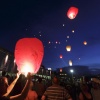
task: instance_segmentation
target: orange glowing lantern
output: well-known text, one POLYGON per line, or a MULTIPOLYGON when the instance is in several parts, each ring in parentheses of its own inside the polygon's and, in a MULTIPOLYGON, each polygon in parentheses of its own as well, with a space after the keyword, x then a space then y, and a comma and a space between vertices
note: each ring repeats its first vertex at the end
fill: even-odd
POLYGON ((15 57, 16 63, 18 67, 19 68, 17 68, 19 72, 27 74, 29 72, 33 73, 37 73, 38 69, 39 71, 40 65, 41 63, 43 58, 44 52, 43 44, 42 43, 39 39, 35 38, 25 38, 18 40, 18 42, 16 43, 15 50, 15 57))
POLYGON ((48 43, 50 44, 52 42, 49 41, 48 43))
POLYGON ((62 72, 62 68, 60 68, 60 72, 62 72))
POLYGON ((66 46, 66 50, 68 51, 71 51, 71 46, 66 46))
POLYGON ((74 7, 70 7, 67 13, 68 18, 73 19, 77 16, 78 12, 78 8, 74 7))
POLYGON ((74 33, 74 30, 72 30, 72 33, 74 33))
POLYGON ((85 45, 87 45, 87 42, 85 41, 82 43, 85 45))
POLYGON ((61 54, 60 56, 61 60, 63 57, 61 54))
POLYGON ((69 60, 69 66, 72 66, 72 60, 69 60))

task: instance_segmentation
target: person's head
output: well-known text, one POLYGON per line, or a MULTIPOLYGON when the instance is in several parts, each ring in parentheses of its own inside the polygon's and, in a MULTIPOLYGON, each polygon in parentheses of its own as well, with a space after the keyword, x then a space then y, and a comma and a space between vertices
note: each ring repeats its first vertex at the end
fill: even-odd
POLYGON ((40 83, 42 82, 42 78, 39 77, 38 80, 39 84, 40 83))
POLYGON ((1 77, 0 80, 0 96, 4 95, 7 91, 8 85, 8 81, 6 77, 1 77))
POLYGON ((53 77, 53 81, 52 79, 53 84, 59 84, 59 81, 57 77, 53 77))
POLYGON ((88 91, 89 88, 88 88, 87 84, 81 84, 80 86, 82 91, 88 91))
POLYGON ((6 75, 6 71, 2 71, 2 76, 4 77, 6 75))
POLYGON ((99 84, 94 82, 93 81, 92 85, 94 89, 98 89, 99 88, 99 84))

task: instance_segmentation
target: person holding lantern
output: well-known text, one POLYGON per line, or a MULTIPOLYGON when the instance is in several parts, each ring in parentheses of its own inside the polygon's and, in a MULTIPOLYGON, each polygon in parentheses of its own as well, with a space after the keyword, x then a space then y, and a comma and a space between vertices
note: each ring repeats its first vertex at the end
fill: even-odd
POLYGON ((29 90, 30 85, 31 81, 31 75, 29 72, 27 76, 27 81, 21 93, 17 95, 13 96, 9 96, 9 95, 16 83, 19 77, 18 73, 17 76, 17 77, 8 87, 8 81, 6 77, 1 77, 0 80, 0 100, 24 100, 26 97, 29 90))

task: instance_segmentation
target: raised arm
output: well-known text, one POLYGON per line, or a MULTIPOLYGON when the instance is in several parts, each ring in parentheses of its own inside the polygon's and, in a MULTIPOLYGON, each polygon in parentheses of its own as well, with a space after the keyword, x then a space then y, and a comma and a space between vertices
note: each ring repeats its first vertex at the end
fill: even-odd
POLYGON ((9 85, 7 89, 7 93, 5 94, 4 95, 4 96, 8 96, 14 87, 19 77, 19 74, 17 72, 17 76, 15 80, 9 85))
POLYGON ((29 73, 28 72, 27 81, 21 93, 22 94, 20 94, 13 96, 10 97, 10 100, 24 100, 26 97, 29 90, 31 79, 31 74, 29 73))

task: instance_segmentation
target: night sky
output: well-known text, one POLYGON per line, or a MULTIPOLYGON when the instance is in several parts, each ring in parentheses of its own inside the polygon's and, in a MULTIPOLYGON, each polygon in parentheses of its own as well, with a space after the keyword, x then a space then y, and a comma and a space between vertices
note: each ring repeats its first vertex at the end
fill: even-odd
POLYGON ((100 66, 100 14, 100 0, 1 0, 0 3, 0 46, 12 52, 14 52, 16 42, 20 39, 26 37, 35 37, 41 40, 44 46, 44 55, 42 63, 46 68, 50 67, 54 69, 59 68, 70 65, 69 64, 69 60, 73 61, 73 65, 86 65, 91 67, 95 67, 99 68, 100 66), (75 19, 72 20, 68 18, 66 14, 68 10, 71 6, 73 6, 77 7, 79 11, 75 19), (70 45, 72 48, 70 52, 67 51, 66 48, 67 45, 70 45), (87 43, 87 45, 82 44, 85 40, 87 43), (64 57, 60 58, 60 56, 61 55, 64 57))

